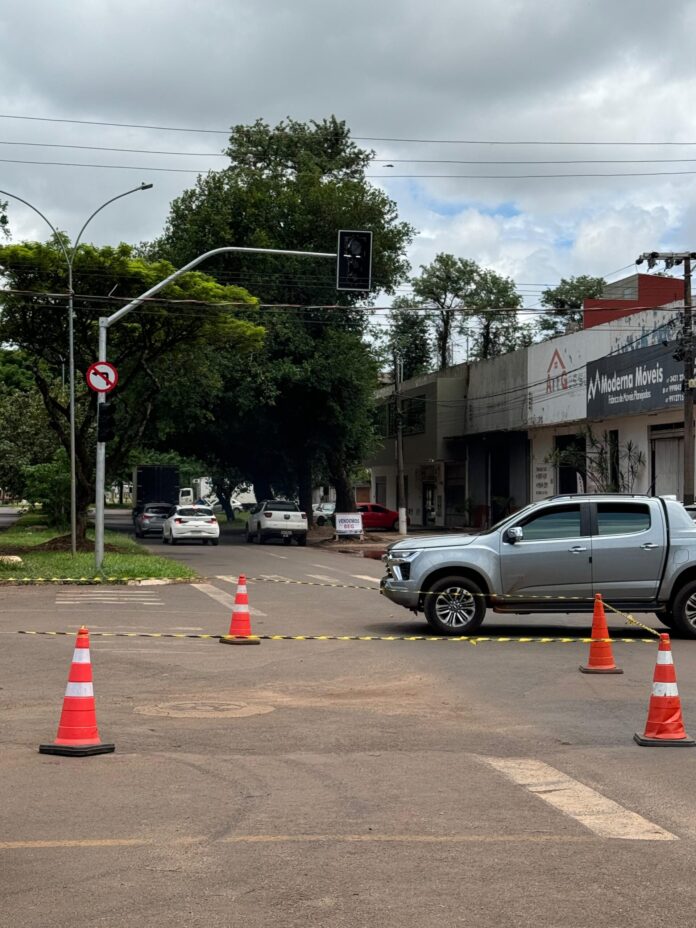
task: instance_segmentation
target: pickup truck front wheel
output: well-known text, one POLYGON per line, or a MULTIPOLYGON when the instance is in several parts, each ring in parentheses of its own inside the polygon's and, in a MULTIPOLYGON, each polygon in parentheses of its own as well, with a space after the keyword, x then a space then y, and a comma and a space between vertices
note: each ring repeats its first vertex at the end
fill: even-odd
POLYGON ((436 581, 425 594, 424 610, 427 621, 441 634, 451 636, 468 634, 479 628, 485 616, 486 606, 482 590, 469 578, 454 575, 442 578, 436 581))
POLYGON ((696 639, 696 581, 690 581, 681 588, 674 599, 671 610, 672 628, 684 637, 696 639))

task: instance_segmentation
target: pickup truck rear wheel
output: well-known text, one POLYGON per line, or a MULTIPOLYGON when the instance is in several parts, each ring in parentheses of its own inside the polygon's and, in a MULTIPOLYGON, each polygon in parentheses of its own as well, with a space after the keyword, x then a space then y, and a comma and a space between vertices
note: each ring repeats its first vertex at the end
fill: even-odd
POLYGON ((441 634, 452 636, 468 634, 479 628, 485 616, 486 607, 483 593, 476 583, 465 577, 453 575, 438 579, 425 594, 424 609, 427 621, 441 634))
POLYGON ((678 592, 673 602, 671 611, 673 624, 671 627, 681 635, 689 638, 696 639, 696 581, 689 581, 678 592))

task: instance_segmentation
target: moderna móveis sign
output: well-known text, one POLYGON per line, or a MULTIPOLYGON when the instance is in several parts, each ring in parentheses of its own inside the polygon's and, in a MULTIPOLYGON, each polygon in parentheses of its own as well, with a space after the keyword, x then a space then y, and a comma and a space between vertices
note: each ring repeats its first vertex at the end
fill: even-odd
POLYGON ((671 343, 666 346, 662 344, 609 356, 587 364, 586 368, 587 400, 587 417, 596 419, 664 409, 683 402, 682 382, 683 378, 683 365, 674 359, 675 344, 671 343))

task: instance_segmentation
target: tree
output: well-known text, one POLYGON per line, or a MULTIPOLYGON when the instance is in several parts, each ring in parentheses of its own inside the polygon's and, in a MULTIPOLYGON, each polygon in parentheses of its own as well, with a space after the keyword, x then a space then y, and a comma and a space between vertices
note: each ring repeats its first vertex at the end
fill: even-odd
MULTIPOLYGON (((358 403, 372 404, 371 393, 365 394, 361 378, 373 369, 370 349, 364 342, 365 312, 351 310, 365 295, 335 290, 335 264, 330 260, 235 254, 221 257, 210 269, 221 280, 242 282, 265 304, 284 304, 284 310, 263 310, 267 335, 263 352, 243 369, 230 370, 226 398, 234 405, 233 422, 226 421, 215 445, 220 470, 241 469, 257 490, 292 482, 302 505, 311 514, 311 487, 318 471, 326 466, 339 494, 339 508, 354 508, 348 473, 360 451, 351 438, 366 412, 358 403), (340 409, 332 399, 342 390, 349 357, 356 390, 340 409), (327 454, 324 430, 329 412, 338 417, 331 454, 327 454), (240 448, 239 436, 245 422, 254 424, 254 441, 240 448), (324 309, 337 303, 342 309, 324 309)), ((413 235, 412 227, 398 220, 396 204, 364 176, 374 154, 356 146, 345 123, 333 118, 305 123, 287 119, 273 128, 262 121, 233 127, 227 150, 230 166, 199 178, 197 184, 174 201, 163 236, 145 251, 181 263, 224 242, 242 246, 307 251, 335 252, 339 228, 368 229, 373 232, 373 291, 391 292, 409 269, 404 252, 413 235)))
POLYGON ((54 462, 59 448, 58 440, 50 425, 41 395, 32 380, 27 381, 22 380, 19 386, 13 386, 13 380, 19 367, 18 352, 6 352, 17 364, 0 365, 0 445, 0 487, 17 499, 26 497, 28 468, 54 462), (1 376, 9 369, 10 376, 7 380, 1 376))
POLYGON ((487 269, 477 269, 475 285, 467 306, 477 323, 474 327, 473 343, 469 357, 473 360, 484 360, 493 358, 531 344, 532 334, 530 326, 520 324, 517 311, 523 302, 512 280, 487 269))
POLYGON ((598 299, 602 294, 606 285, 603 278, 586 275, 575 277, 563 278, 557 286, 542 291, 541 305, 552 310, 539 318, 538 331, 543 338, 549 338, 580 330, 583 325, 583 303, 585 299, 598 299))
MULTIPOLYGON (((223 285, 196 271, 182 276, 153 300, 110 330, 109 357, 119 370, 120 382, 113 399, 116 409, 117 439, 109 444, 107 459, 111 473, 120 473, 132 449, 142 444, 150 423, 156 419, 158 433, 163 437, 183 417, 206 418, 210 398, 222 385, 221 365, 227 352, 246 353, 262 346, 263 336, 253 298, 241 288, 223 285)), ((45 407, 48 424, 68 454, 70 446, 68 398, 56 374, 64 363, 67 341, 66 289, 67 273, 62 253, 55 242, 14 244, 0 247, 0 270, 12 292, 3 294, 0 306, 0 342, 22 349, 45 407)), ((84 543, 87 505, 93 500, 93 485, 96 400, 83 384, 86 368, 95 360, 97 347, 97 317, 115 310, 113 294, 118 294, 118 305, 144 292, 175 270, 167 261, 150 262, 135 256, 130 245, 114 247, 80 246, 74 262, 75 314, 74 324, 76 377, 76 465, 78 536, 84 543)))
POLYGON ((403 376, 405 380, 428 372, 432 369, 433 341, 429 317, 426 308, 414 308, 414 301, 406 297, 397 297, 392 303, 386 335, 385 353, 388 365, 392 369, 395 355, 403 361, 403 376))
POLYGON ((412 279, 412 284, 415 295, 423 304, 433 309, 435 335, 438 369, 443 370, 452 364, 452 342, 457 323, 456 316, 467 318, 470 314, 468 307, 475 291, 479 269, 476 262, 440 252, 430 265, 421 265, 421 275, 412 279))

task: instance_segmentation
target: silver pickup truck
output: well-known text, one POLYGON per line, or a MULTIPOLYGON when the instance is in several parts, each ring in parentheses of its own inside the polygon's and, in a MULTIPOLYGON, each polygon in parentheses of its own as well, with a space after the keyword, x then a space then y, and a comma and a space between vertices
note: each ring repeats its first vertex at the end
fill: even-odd
POLYGON ((696 524, 677 500, 639 495, 606 494, 558 496, 530 505, 479 534, 413 537, 391 544, 384 557, 387 575, 381 582, 381 594, 416 613, 423 611, 429 624, 440 634, 455 635, 469 634, 481 625, 488 607, 497 613, 592 612, 594 593, 601 593, 605 601, 620 609, 655 613, 668 628, 696 639, 696 524))

